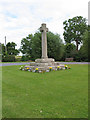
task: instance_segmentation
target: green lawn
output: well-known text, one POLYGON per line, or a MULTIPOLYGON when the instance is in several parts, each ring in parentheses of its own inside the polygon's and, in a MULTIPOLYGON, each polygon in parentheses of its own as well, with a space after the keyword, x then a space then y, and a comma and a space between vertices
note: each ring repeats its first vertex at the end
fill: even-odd
POLYGON ((3 78, 2 82, 3 94, 2 92, 3 98, 3 117, 10 118, 87 118, 88 116, 88 65, 70 65, 71 69, 67 70, 55 71, 47 73, 33 73, 26 71, 20 71, 18 68, 21 66, 9 66, 3 67, 3 78))

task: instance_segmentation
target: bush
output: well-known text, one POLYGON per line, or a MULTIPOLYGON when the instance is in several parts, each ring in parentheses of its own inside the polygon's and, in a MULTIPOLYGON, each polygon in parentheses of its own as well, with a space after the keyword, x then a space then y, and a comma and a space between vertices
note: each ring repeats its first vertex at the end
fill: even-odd
POLYGON ((2 56, 2 62, 15 62, 15 56, 13 55, 4 55, 6 56, 2 56))
POLYGON ((74 56, 74 60, 77 62, 88 62, 88 58, 87 55, 83 54, 83 52, 79 50, 79 51, 76 52, 74 56))

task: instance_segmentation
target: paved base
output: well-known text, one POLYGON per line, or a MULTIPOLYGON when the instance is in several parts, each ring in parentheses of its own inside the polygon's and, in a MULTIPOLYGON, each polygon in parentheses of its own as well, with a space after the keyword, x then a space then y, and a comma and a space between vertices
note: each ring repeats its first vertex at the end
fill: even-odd
POLYGON ((28 69, 35 70, 37 67, 39 71, 40 69, 41 71, 45 70, 49 70, 51 66, 52 68, 52 70, 58 69, 57 68, 59 65, 61 69, 65 68, 65 65, 63 64, 58 63, 60 62, 54 62, 54 59, 50 59, 46 61, 48 62, 45 62, 45 61, 41 59, 37 59, 36 62, 31 62, 30 65, 25 66, 25 68, 30 68, 28 69), (52 62, 49 61, 52 60, 52 62))

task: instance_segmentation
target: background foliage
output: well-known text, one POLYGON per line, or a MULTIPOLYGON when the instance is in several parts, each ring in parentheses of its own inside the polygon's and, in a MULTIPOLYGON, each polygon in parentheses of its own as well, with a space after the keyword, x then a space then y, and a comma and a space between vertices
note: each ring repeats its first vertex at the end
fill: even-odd
MULTIPOLYGON (((63 35, 64 37, 64 41, 61 38, 59 34, 55 34, 49 31, 47 34, 47 46, 48 56, 49 58, 53 58, 57 61, 65 61, 66 58, 74 58, 74 61, 88 61, 88 44, 90 37, 90 26, 87 25, 87 20, 81 16, 77 16, 70 19, 64 21, 63 23, 64 27, 64 31, 63 35), (65 41, 65 43, 63 42, 65 41)), ((7 45, 2 44, 2 61, 16 61, 14 60, 18 57, 14 57, 17 56, 20 52, 22 53, 22 57, 18 60, 24 61, 33 60, 33 61, 38 58, 41 58, 42 53, 41 42, 41 35, 40 30, 33 35, 34 34, 30 34, 24 38, 22 38, 21 43, 20 49, 18 51, 15 47, 17 46, 16 43, 12 42, 7 43, 7 45)))

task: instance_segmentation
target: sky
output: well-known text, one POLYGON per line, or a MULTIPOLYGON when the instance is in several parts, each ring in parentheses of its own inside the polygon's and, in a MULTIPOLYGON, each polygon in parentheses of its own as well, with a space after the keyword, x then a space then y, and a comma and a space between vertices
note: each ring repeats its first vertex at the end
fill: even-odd
POLYGON ((5 42, 5 35, 6 37, 7 43, 10 42, 14 42, 17 44, 17 48, 20 48, 22 38, 24 38, 30 34, 34 34, 40 27, 42 23, 46 23, 47 27, 49 30, 50 31, 56 34, 56 33, 60 34, 60 36, 64 41, 63 34, 64 31, 63 26, 63 22, 76 16, 82 16, 87 19, 88 19, 88 0, 0 0, 0 42, 3 43, 5 42))

